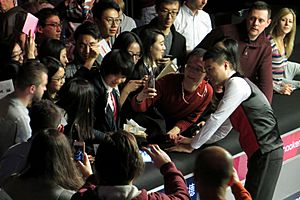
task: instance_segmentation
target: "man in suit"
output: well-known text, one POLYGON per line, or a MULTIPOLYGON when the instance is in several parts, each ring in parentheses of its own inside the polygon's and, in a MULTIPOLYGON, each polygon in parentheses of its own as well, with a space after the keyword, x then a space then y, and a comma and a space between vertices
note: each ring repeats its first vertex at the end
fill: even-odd
POLYGON ((112 51, 105 55, 101 64, 100 68, 92 68, 90 69, 83 66, 76 72, 75 77, 80 77, 84 78, 88 80, 94 85, 95 91, 95 106, 94 113, 95 119, 94 128, 100 131, 104 132, 117 131, 120 126, 120 104, 119 100, 120 96, 118 86, 121 83, 125 82, 127 76, 132 72, 134 64, 132 58, 129 53, 117 49, 112 51))

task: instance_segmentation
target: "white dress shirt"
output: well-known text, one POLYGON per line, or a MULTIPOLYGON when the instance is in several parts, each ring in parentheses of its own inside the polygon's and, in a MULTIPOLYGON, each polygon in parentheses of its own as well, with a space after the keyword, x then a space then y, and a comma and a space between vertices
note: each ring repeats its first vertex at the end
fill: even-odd
POLYGON ((105 108, 105 112, 107 112, 108 105, 110 107, 112 112, 116 111, 115 110, 116 102, 116 100, 112 98, 114 98, 112 93, 114 88, 115 89, 116 89, 117 94, 119 97, 119 92, 118 87, 113 88, 106 84, 106 83, 102 77, 101 78, 103 82, 104 87, 106 88, 107 96, 107 103, 105 108))
MULTIPOLYGON (((217 110, 210 117, 206 122, 204 126, 201 130, 192 140, 191 146, 195 149, 200 148, 205 142, 211 143, 215 142, 225 137, 229 132, 233 128, 229 119, 230 116, 242 102, 249 98, 251 94, 251 89, 247 82, 243 78, 239 77, 234 77, 227 80, 224 85, 225 90, 224 95, 218 106, 217 110)), ((236 71, 232 71, 229 75, 230 78, 236 71)))
POLYGON ((194 49, 203 39, 212 29, 212 25, 211 20, 209 14, 202 10, 198 10, 194 16, 192 12, 185 4, 183 4, 174 22, 175 29, 186 38, 186 43, 187 51, 190 51, 194 49))

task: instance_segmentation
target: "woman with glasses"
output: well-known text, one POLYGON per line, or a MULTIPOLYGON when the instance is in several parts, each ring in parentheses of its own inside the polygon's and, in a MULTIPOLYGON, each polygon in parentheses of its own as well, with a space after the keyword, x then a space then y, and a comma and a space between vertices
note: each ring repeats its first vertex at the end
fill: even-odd
MULTIPOLYGON (((120 34, 116 39, 112 49, 119 49, 128 52, 131 56, 135 65, 136 64, 140 59, 143 52, 142 43, 138 35, 132 32, 125 31, 120 34)), ((120 104, 123 105, 127 98, 129 94, 135 91, 139 88, 144 84, 144 80, 139 79, 137 80, 130 80, 125 83, 127 84, 123 84, 123 88, 122 86, 120 87, 121 91, 120 100, 120 104)))
MULTIPOLYGON (((212 99, 213 91, 212 87, 204 79, 206 75, 204 68, 204 62, 201 60, 206 50, 200 49, 194 49, 188 56, 187 63, 183 74, 169 74, 156 81, 155 88, 146 87, 132 99, 131 104, 133 108, 136 112, 145 112, 154 106, 156 106, 159 111, 162 115, 165 121, 166 126, 166 130, 161 130, 161 134, 165 136, 164 139, 171 139, 172 142, 176 141, 179 135, 189 133, 187 131, 193 124, 197 122, 212 99)), ((161 143, 166 141, 158 141, 162 138, 159 135, 153 136, 153 134, 148 138, 155 137, 156 142, 161 143)), ((152 128, 153 124, 148 124, 147 130, 152 128)))
POLYGON ((44 92, 43 99, 48 99, 55 103, 59 100, 58 92, 64 84, 65 82, 65 70, 60 62, 56 59, 52 57, 46 57, 40 60, 46 67, 47 65, 48 73, 48 78, 47 91, 44 92))
POLYGON ((36 53, 36 48, 32 33, 29 37, 29 35, 21 34, 13 34, 6 38, 1 40, 0 43, 0 49, 4 49, 3 50, 0 55, 0 80, 6 80, 10 79, 14 80, 19 69, 20 65, 21 65, 26 61, 35 59, 36 53))

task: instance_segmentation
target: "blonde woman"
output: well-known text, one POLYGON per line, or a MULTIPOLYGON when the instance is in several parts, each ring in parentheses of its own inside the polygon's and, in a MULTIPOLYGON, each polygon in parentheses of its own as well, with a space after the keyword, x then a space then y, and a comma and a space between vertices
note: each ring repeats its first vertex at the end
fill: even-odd
POLYGON ((294 62, 288 61, 289 56, 292 54, 294 43, 296 31, 296 16, 293 10, 289 8, 282 8, 277 14, 274 18, 271 25, 270 36, 270 40, 272 48, 272 61, 273 83, 273 90, 281 94, 290 95, 293 90, 300 88, 300 81, 293 80, 296 75, 300 75, 300 64, 294 62))

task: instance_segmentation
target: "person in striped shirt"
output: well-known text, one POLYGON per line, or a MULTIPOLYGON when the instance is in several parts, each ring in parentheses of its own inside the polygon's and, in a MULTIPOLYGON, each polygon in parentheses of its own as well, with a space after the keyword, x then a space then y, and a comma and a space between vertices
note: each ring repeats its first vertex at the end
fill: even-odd
POLYGON ((292 54, 294 43, 296 31, 296 16, 293 10, 289 8, 282 8, 275 17, 271 25, 270 34, 270 41, 272 48, 272 63, 273 85, 273 90, 278 93, 283 94, 290 95, 293 90, 300 88, 300 80, 294 80, 295 75, 300 75, 300 64, 295 62, 289 61, 288 58, 292 54))

